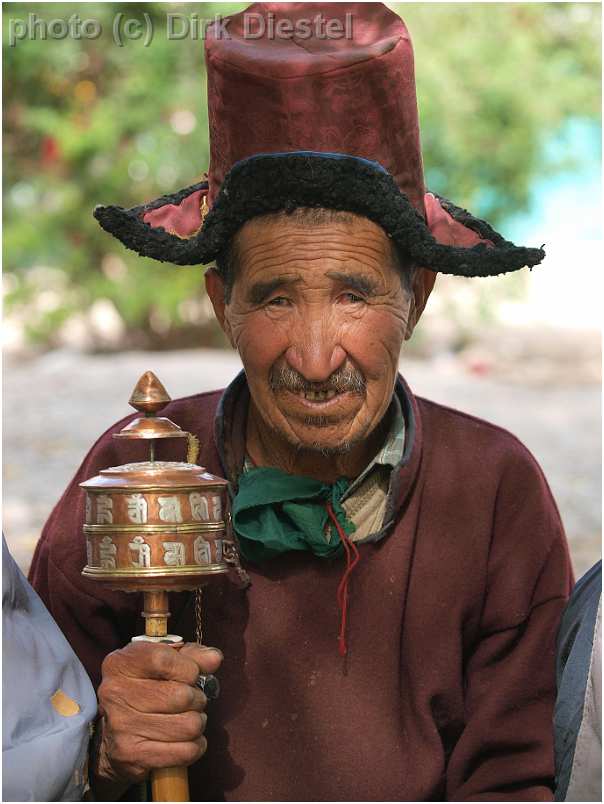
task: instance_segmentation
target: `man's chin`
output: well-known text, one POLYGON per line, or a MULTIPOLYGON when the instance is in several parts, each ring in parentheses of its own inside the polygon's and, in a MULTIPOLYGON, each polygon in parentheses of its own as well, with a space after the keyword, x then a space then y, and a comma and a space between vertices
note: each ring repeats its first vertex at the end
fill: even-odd
POLYGON ((307 451, 326 457, 348 454, 352 449, 353 445, 350 441, 343 441, 337 444, 325 443, 315 441, 302 447, 307 451))
POLYGON ((322 433, 323 427, 308 425, 304 428, 304 432, 296 431, 286 434, 282 434, 286 439, 297 451, 309 453, 314 453, 321 456, 342 455, 349 453, 355 445, 359 443, 360 438, 352 440, 349 435, 343 436, 322 433))
POLYGON ((264 419, 277 437, 284 440, 297 452, 313 453, 321 456, 346 455, 364 439, 365 433, 360 431, 356 417, 357 411, 343 415, 334 412, 329 414, 279 410, 272 420, 264 419))

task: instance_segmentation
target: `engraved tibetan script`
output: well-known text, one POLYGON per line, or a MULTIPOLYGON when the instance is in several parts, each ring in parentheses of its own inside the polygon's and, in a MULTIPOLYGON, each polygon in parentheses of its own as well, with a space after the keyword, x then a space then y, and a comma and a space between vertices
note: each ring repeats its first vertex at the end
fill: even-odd
POLYGON ((132 523, 139 524, 143 524, 147 522, 148 508, 147 502, 144 496, 140 493, 136 493, 126 497, 128 518, 132 523))
POLYGON ((131 551, 137 553, 136 559, 131 556, 131 565, 138 568, 146 568, 150 567, 151 561, 151 556, 150 545, 145 542, 143 536, 135 536, 133 539, 128 545, 131 551))
POLYGON ((112 541, 110 535, 105 535, 99 545, 99 551, 101 567, 107 569, 116 569, 116 561, 115 557, 117 552, 117 547, 112 541))
POLYGON ((169 497, 165 497, 159 496, 157 499, 160 507, 159 510, 159 517, 161 521, 166 522, 180 523, 183 521, 181 511, 179 499, 175 496, 169 497))
POLYGON ((189 499, 192 518, 201 521, 207 521, 209 518, 209 514, 208 505, 206 497, 196 492, 189 494, 189 499))
POLYGON ((113 515, 112 511, 113 507, 113 501, 111 497, 107 495, 98 495, 96 499, 96 514, 97 524, 113 524, 113 515))
POLYGON ((210 546, 208 542, 204 540, 202 536, 198 536, 194 543, 194 559, 197 564, 202 565, 206 565, 211 563, 211 557, 210 546))
POLYGON ((92 502, 90 496, 86 493, 85 502, 85 519, 86 523, 90 523, 92 516, 92 502))
POLYGON ((185 551, 184 544, 180 542, 163 542, 164 551, 164 561, 167 566, 183 566, 185 563, 185 551))
POLYGON ((215 521, 220 521, 222 518, 222 502, 220 496, 214 495, 212 498, 213 513, 213 517, 215 521))
POLYGON ((90 539, 86 538, 86 547, 87 565, 92 567, 93 561, 93 548, 90 539))

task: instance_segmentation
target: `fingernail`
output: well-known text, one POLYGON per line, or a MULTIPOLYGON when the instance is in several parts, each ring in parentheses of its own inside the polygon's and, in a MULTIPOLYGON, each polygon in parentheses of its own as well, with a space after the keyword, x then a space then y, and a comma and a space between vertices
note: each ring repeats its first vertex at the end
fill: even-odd
POLYGON ((213 647, 203 646, 202 645, 201 650, 205 652, 213 652, 218 654, 221 658, 222 659, 224 659, 224 655, 220 649, 213 647))

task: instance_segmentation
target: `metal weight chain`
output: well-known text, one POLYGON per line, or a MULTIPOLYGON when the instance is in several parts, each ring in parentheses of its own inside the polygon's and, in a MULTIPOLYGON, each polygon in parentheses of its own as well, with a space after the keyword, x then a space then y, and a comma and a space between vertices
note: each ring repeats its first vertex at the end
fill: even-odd
POLYGON ((195 591, 195 631, 196 641, 199 645, 203 645, 203 592, 202 587, 198 587, 195 591))
MULTIPOLYGON (((218 678, 212 674, 203 674, 198 677, 197 685, 204 693, 209 700, 213 700, 219 697, 220 691, 220 684, 218 678)), ((195 633, 196 641, 200 646, 203 645, 203 630, 202 626, 203 608, 202 587, 195 588, 195 600, 194 604, 195 610, 195 633)))
MULTIPOLYGON (((202 587, 198 587, 195 591, 195 632, 196 640, 199 645, 203 645, 202 608, 202 587)), ((187 463, 196 464, 199 456, 200 443, 198 438, 191 433, 187 433, 187 463)))

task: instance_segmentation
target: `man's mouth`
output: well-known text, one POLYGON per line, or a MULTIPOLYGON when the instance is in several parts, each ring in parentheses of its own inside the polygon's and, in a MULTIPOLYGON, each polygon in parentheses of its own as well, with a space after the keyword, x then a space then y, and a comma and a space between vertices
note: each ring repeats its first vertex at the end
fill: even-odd
POLYGON ((289 399, 289 404, 295 407, 305 408, 307 412, 311 409, 314 410, 320 409, 322 414, 327 413, 328 410, 336 410, 341 409, 343 403, 347 408, 353 394, 347 391, 343 391, 339 392, 333 389, 325 390, 284 390, 281 393, 285 394, 285 399, 289 399))
POLYGON ((327 401, 339 394, 334 389, 322 391, 310 390, 294 392, 296 395, 313 402, 320 402, 327 401))
POLYGON ((354 397, 364 397, 366 387, 364 378, 357 369, 349 367, 342 367, 335 372, 324 382, 309 383, 296 371, 288 367, 272 368, 269 380, 272 391, 278 395, 284 393, 307 407, 322 406, 337 406, 341 402, 349 402, 354 397))

